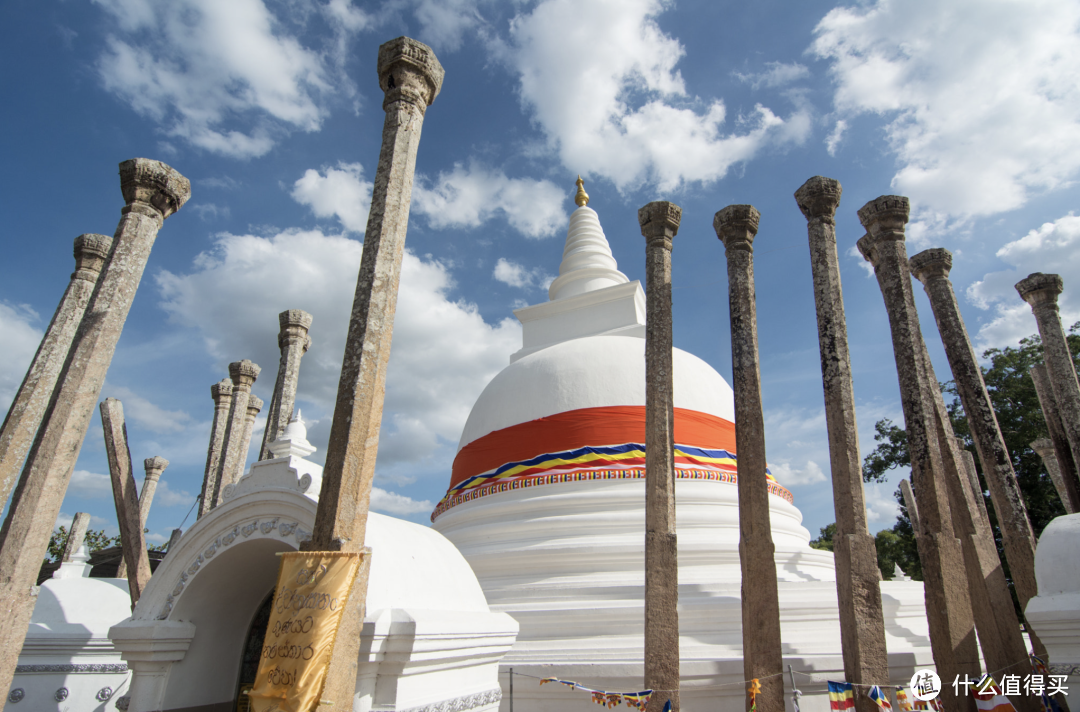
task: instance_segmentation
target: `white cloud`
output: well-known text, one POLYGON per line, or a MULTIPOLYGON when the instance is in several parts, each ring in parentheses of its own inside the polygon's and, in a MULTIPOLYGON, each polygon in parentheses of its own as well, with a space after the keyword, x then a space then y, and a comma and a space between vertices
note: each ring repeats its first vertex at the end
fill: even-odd
MULTIPOLYGON (((309 429, 309 440, 323 448, 335 399, 362 245, 341 235, 326 235, 319 231, 290 230, 267 237, 221 234, 213 251, 199 255, 190 274, 159 273, 156 277, 164 308, 176 322, 199 330, 210 353, 222 363, 248 357, 265 368, 254 389, 268 402, 279 354, 276 341, 278 312, 295 307, 313 314, 312 347, 303 360, 298 395, 324 412, 321 420, 309 429)), ((474 399, 520 345, 520 326, 510 318, 493 325, 485 322, 474 305, 452 299, 453 281, 448 267, 437 261, 424 260, 405 250, 387 383, 380 465, 446 455, 447 462, 434 463, 430 472, 448 471, 454 448, 474 399), (395 440, 405 440, 410 447, 394 447, 395 440)), ((320 415, 304 406, 305 415, 318 420, 320 415)))
POLYGON ((883 483, 871 483, 864 485, 865 506, 868 523, 875 523, 883 525, 886 529, 891 526, 900 513, 899 506, 894 496, 900 477, 889 478, 894 481, 883 483))
POLYGON ((807 67, 798 63, 787 64, 779 62, 766 62, 766 71, 758 73, 748 73, 732 72, 739 80, 750 84, 753 89, 766 88, 778 88, 809 77, 810 73, 807 67))
POLYGON ((493 273, 495 279, 510 286, 525 289, 530 289, 534 287, 545 289, 550 285, 554 277, 548 274, 541 268, 528 269, 517 263, 500 257, 495 266, 493 273))
POLYGON ((891 187, 913 199, 922 209, 959 218, 999 213, 1023 206, 1032 194, 1068 186, 1080 168, 1080 21, 1080 4, 1055 0, 959 0, 955 2, 880 0, 831 10, 818 25, 810 52, 831 62, 836 110, 849 117, 870 112, 887 118, 885 133, 900 165, 891 187))
POLYGON ((293 129, 315 131, 327 114, 324 103, 335 91, 350 94, 348 80, 340 77, 332 83, 320 53, 302 46, 296 37, 290 36, 261 0, 177 0, 163 3, 150 0, 94 0, 111 15, 118 32, 106 38, 107 50, 98 60, 98 71, 106 88, 128 102, 135 111, 158 122, 167 135, 184 140, 207 151, 240 158, 260 157, 271 149, 278 134, 293 129), (235 122, 243 125, 240 130, 227 127, 235 122))
POLYGON ((117 398, 123 405, 125 420, 155 433, 172 433, 184 431, 192 422, 191 416, 185 412, 165 410, 127 388, 107 381, 102 390, 102 398, 117 398))
POLYGON ((1070 214, 1030 231, 1024 236, 1006 244, 997 251, 996 256, 1012 267, 1008 269, 989 273, 969 287, 966 292, 969 300, 982 309, 993 309, 994 317, 980 328, 976 338, 978 352, 987 348, 1014 345, 1022 338, 1037 333, 1037 324, 1028 304, 1021 299, 1015 289, 1015 284, 1032 273, 1041 271, 1061 274, 1064 279, 1064 292, 1057 298, 1062 320, 1066 328, 1080 318, 1080 291, 1071 277, 1080 273, 1080 216, 1070 214))
POLYGON ((152 508, 181 506, 190 507, 195 500, 196 496, 184 490, 179 490, 175 491, 170 487, 166 478, 168 473, 166 472, 158 482, 152 505, 152 508))
POLYGON ((438 229, 445 228, 477 227, 501 213, 515 229, 530 238, 541 238, 553 235, 566 224, 568 217, 563 208, 563 202, 571 194, 547 180, 510 178, 502 171, 470 162, 467 168, 461 163, 455 164, 451 173, 442 172, 433 180, 421 176, 413 188, 413 211, 425 216, 431 226, 438 229))
POLYGON ((793 467, 788 459, 775 462, 769 462, 769 470, 779 483, 785 486, 808 485, 827 481, 826 476, 817 463, 812 460, 806 460, 804 466, 800 468, 793 467))
POLYGON ((86 470, 75 469, 73 473, 67 492, 69 496, 73 494, 83 498, 95 498, 112 497, 112 487, 110 475, 93 473, 86 470))
POLYGON ((430 512, 434 508, 434 504, 427 500, 420 501, 414 500, 406 496, 386 491, 378 487, 372 487, 370 506, 374 510, 391 514, 404 515, 430 512))
POLYGON ((661 30, 655 19, 671 4, 660 0, 545 0, 512 21, 509 42, 500 49, 504 59, 519 75, 521 97, 565 166, 572 171, 609 178, 621 191, 650 182, 663 191, 675 190, 687 182, 709 182, 722 178, 733 164, 749 160, 765 146, 804 140, 810 131, 809 115, 800 111, 785 120, 761 104, 736 121, 736 132, 724 133, 727 112, 722 100, 705 101, 689 96, 676 65, 685 53, 681 43, 661 30))
POLYGON ((843 135, 848 127, 847 121, 841 119, 836 122, 833 130, 827 138, 826 143, 827 152, 831 156, 835 156, 838 149, 842 141, 843 135))
POLYGON ((0 351, 0 407, 6 412, 19 389, 43 337, 44 333, 33 324, 39 320, 39 315, 26 305, 13 305, 0 301, 0 343, 3 347, 0 351))
POLYGON ((340 163, 338 168, 325 168, 325 175, 313 169, 308 169, 302 177, 295 182, 291 194, 294 200, 310 207, 316 216, 321 218, 336 217, 344 228, 351 232, 364 233, 371 203, 373 184, 363 179, 363 169, 360 163, 340 163))

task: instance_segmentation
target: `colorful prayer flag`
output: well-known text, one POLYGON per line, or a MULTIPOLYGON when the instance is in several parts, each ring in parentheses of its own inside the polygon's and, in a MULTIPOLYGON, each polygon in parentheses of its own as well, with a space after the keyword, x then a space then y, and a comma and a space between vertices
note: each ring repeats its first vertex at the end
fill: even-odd
POLYGON ((979 681, 973 684, 973 695, 978 709, 982 712, 1016 712, 1014 706, 1002 693, 996 682, 988 675, 984 675, 979 681))
POLYGON ((870 689, 868 695, 871 699, 875 701, 880 708, 885 712, 891 712, 892 708, 891 704, 887 696, 879 686, 873 685, 870 689))
POLYGON ((852 685, 848 683, 827 681, 830 701, 830 709, 834 712, 846 712, 854 709, 853 692, 852 685))
POLYGON ((900 707, 900 712, 914 712, 913 707, 908 698, 905 692, 902 688, 897 688, 896 693, 899 709, 900 707))

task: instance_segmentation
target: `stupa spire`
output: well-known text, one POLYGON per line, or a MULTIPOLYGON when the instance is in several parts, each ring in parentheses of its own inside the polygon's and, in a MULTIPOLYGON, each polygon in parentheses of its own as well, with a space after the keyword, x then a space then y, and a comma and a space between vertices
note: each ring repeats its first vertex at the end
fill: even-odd
POLYGON ((628 282, 628 278, 618 270, 617 265, 596 212, 588 206, 589 196, 585 191, 580 174, 576 180, 577 189, 574 202, 579 206, 571 216, 559 274, 549 287, 549 298, 553 301, 628 282))

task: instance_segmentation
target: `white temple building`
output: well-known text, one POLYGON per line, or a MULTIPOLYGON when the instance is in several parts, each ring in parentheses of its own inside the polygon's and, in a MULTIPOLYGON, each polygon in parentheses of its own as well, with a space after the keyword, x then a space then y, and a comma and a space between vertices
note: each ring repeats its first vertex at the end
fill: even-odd
MULTIPOLYGON (((465 425, 447 494, 432 513, 433 527, 454 543, 471 565, 493 610, 510 613, 522 626, 516 643, 501 665, 505 671, 575 681, 592 688, 621 692, 640 691, 643 679, 644 577, 645 298, 641 285, 619 272, 596 212, 587 206, 587 196, 572 215, 558 278, 549 287, 549 301, 514 311, 523 326, 523 347, 481 393, 465 425)), ((714 369, 693 354, 674 349, 674 377, 682 708, 688 712, 742 708, 744 698, 741 623, 738 502, 735 481, 734 407, 732 389, 714 369)), ((779 587, 784 663, 813 677, 796 675, 804 712, 829 709, 824 681, 844 679, 833 554, 813 549, 790 492, 770 480, 770 512, 779 587)), ((882 583, 892 683, 907 684, 915 668, 932 664, 922 583, 897 580, 882 583)), ((516 710, 527 712, 588 708, 589 695, 520 678, 514 692, 516 710)), ((505 674, 503 711, 509 709, 505 674)))

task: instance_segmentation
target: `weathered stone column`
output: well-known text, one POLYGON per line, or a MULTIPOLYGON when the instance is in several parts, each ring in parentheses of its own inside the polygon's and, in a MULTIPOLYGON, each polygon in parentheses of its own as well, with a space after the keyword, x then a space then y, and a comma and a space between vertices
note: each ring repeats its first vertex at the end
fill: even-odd
POLYGON ((182 206, 191 194, 188 180, 162 162, 135 158, 120 164, 121 188, 126 202, 110 253, 86 309, 26 461, 0 534, 0 615, 7 622, 0 631, 0 690, 9 688, 35 600, 34 586, 57 516, 111 360, 156 236, 165 219, 182 206))
POLYGON ((158 482, 165 469, 169 466, 170 462, 161 456, 144 459, 145 477, 139 495, 140 517, 144 528, 147 522, 149 513, 158 482))
POLYGON ((118 571, 117 578, 123 573, 128 580, 133 609, 149 581, 151 573, 144 534, 128 442, 122 404, 118 399, 108 398, 100 404, 100 409, 123 554, 124 571, 118 571))
MULTIPOLYGON (((246 359, 228 364, 233 387, 229 415, 219 459, 212 508, 221 505, 225 487, 239 479, 238 468, 241 472, 246 460, 245 439, 244 435, 248 415, 247 408, 252 386, 261 371, 260 367, 249 360, 246 359)), ((248 433, 247 443, 250 443, 250 433, 248 433)))
POLYGON ((62 554, 60 558, 61 563, 72 561, 72 556, 78 552, 79 548, 83 545, 90 522, 90 514, 83 512, 77 512, 74 516, 62 554))
POLYGON ((909 480, 905 478, 900 481, 900 488, 904 501, 916 540, 921 534, 921 525, 918 513, 918 506, 909 480))
MULTIPOLYGON (((979 457, 997 517, 1016 592, 1022 608, 1038 593, 1034 568, 1035 539, 1010 456, 1002 435, 975 353, 968 336, 948 275, 952 265, 952 254, 945 249, 933 248, 911 257, 910 266, 913 276, 922 282, 930 302, 979 457)), ((980 488, 975 487, 980 507, 984 506, 980 488)), ((986 531, 990 531, 987 520, 986 531)))
MULTIPOLYGON (((780 712, 784 709, 782 668, 782 653, 777 580, 771 526, 757 336, 756 305, 753 265, 753 244, 761 214, 751 205, 730 205, 717 212, 714 218, 714 228, 726 251, 732 344, 738 494, 739 504, 743 656, 745 679, 760 679, 762 689, 757 698, 758 712, 780 712)), ((750 696, 746 695, 746 709, 750 704, 750 696)))
MULTIPOLYGON (((379 84, 385 93, 383 107, 386 113, 380 156, 375 178, 362 258, 352 310, 313 535, 302 547, 310 551, 362 551, 375 464, 402 257, 408 218, 417 149, 426 108, 433 102, 441 87, 444 70, 429 47, 403 36, 380 46, 378 61, 379 84)), ((319 704, 318 712, 329 712, 351 708, 356 676, 356 665, 366 590, 366 575, 359 575, 341 623, 323 695, 332 704, 319 704)))
POLYGON ((183 530, 177 528, 172 530, 171 534, 170 539, 166 547, 166 553, 171 552, 176 544, 178 543, 182 536, 183 530))
POLYGON ((963 447, 963 443, 960 437, 955 438, 956 446, 959 450, 961 455, 965 473, 970 484, 971 490, 974 494, 978 507, 980 518, 987 530, 989 530, 991 525, 985 505, 985 496, 979 481, 977 470, 973 454, 963 447))
POLYGON ((646 241, 646 492, 644 682, 646 688, 659 691, 649 701, 648 712, 659 712, 670 698, 673 712, 679 711, 680 665, 678 611, 678 582, 674 450, 674 412, 672 342, 671 260, 672 242, 681 222, 681 208, 669 202, 650 202, 638 211, 639 224, 646 241))
POLYGON ((311 342, 308 332, 312 322, 312 316, 306 312, 297 309, 284 311, 279 314, 280 329, 278 342, 281 353, 275 386, 268 412, 267 422, 258 459, 263 460, 272 459, 273 455, 269 448, 269 444, 278 438, 290 421, 294 406, 301 358, 309 349, 311 342))
POLYGON ((1050 438, 1053 444, 1065 488, 1069 496, 1074 511, 1080 511, 1080 468, 1073 455, 1059 412, 1045 364, 1038 364, 1029 371, 1033 381, 1050 438))
POLYGON ((244 475, 247 456, 250 449, 251 438, 255 421, 264 404, 262 400, 253 394, 249 396, 246 415, 244 422, 243 438, 240 447, 240 454, 238 460, 238 468, 234 475, 233 482, 237 481, 244 475))
POLYGON ((1063 290, 1062 278, 1055 274, 1034 273, 1015 285, 1021 297, 1030 305, 1037 321, 1043 347, 1044 361, 1061 422, 1073 456, 1074 463, 1080 464, 1080 385, 1061 321, 1057 301, 1058 296, 1063 290))
POLYGON ((1049 437, 1033 441, 1030 446, 1041 458, 1067 513, 1070 514, 1075 513, 1070 496, 1063 477, 1054 448, 1054 443, 1049 437))
MULTIPOLYGON (((924 589, 932 649, 938 673, 942 680, 952 681, 955 676, 970 672, 979 659, 963 554, 954 530, 936 428, 934 403, 929 396, 922 352, 923 344, 913 297, 903 231, 909 215, 908 199, 897 196, 881 196, 858 210, 860 220, 869 233, 858 241, 859 250, 874 267, 889 317, 908 441, 920 529, 916 538, 924 573, 924 589)), ((952 710, 974 710, 972 698, 955 695, 951 685, 945 683, 942 695, 946 708, 952 710)))
MULTIPOLYGON (((836 522, 834 542, 843 657, 847 682, 872 685, 888 680, 889 674, 876 547, 867 526, 852 378, 835 232, 835 212, 842 196, 840 182, 816 175, 795 192, 795 199, 807 220, 818 328, 836 522)), ((856 708, 861 712, 877 712, 878 706, 865 692, 868 687, 857 687, 856 708)))
POLYGON ((211 387, 211 394, 215 405, 202 490, 198 510, 197 519, 208 513, 216 504, 220 471, 221 459, 231 406, 233 389, 232 381, 224 379, 211 387))
POLYGON ((74 251, 76 268, 23 381, 13 400, 0 432, 0 509, 7 501, 35 437, 78 328, 112 243, 112 239, 104 235, 84 234, 74 239, 74 251))

